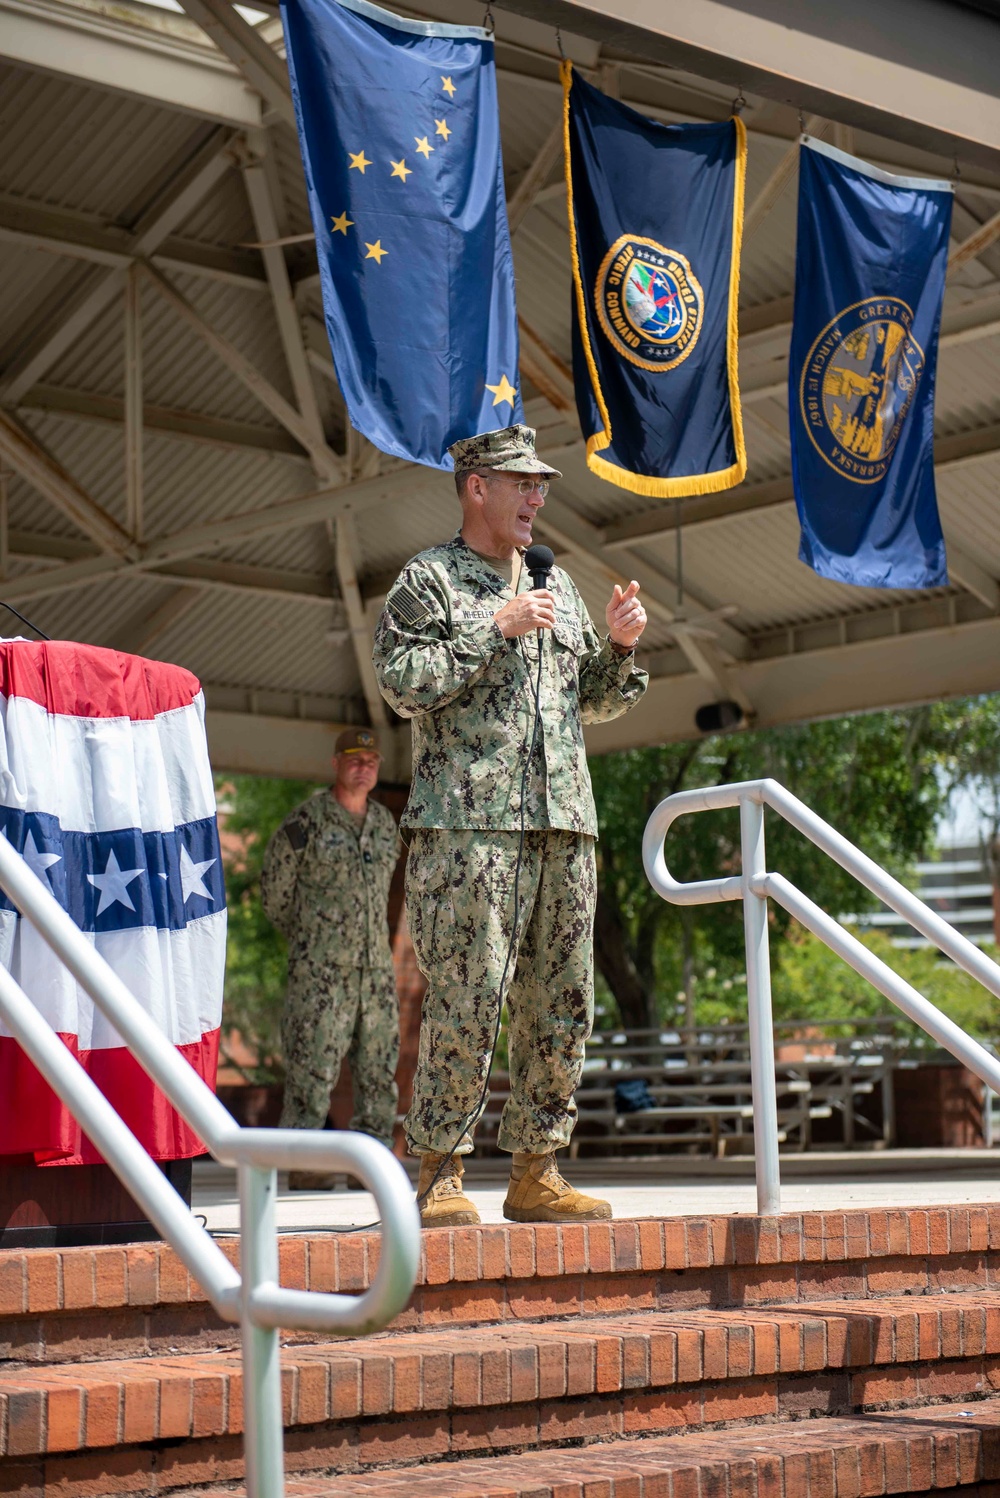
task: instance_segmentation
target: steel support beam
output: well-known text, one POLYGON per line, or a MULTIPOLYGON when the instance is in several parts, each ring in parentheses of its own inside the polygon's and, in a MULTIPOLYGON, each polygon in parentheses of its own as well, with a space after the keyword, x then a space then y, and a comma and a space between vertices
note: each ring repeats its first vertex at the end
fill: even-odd
MULTIPOLYGON (((306 352, 299 315, 295 304, 283 251, 277 243, 282 233, 264 162, 269 146, 265 132, 259 130, 250 137, 250 153, 241 163, 241 171, 257 234, 263 246, 260 250, 271 291, 273 307, 288 371, 299 413, 312 433, 318 449, 326 449, 326 441, 306 352)), ((325 462, 318 465, 317 476, 321 481, 330 477, 329 465, 325 462)), ((231 9, 227 0, 221 0, 222 4, 231 9)))
POLYGON ((254 537, 297 529, 358 509, 374 506, 412 495, 415 487, 412 467, 407 466, 378 477, 348 485, 332 486, 273 505, 185 529, 150 543, 144 554, 152 562, 202 554, 254 537))
MULTIPOLYGON (((730 519, 764 508, 770 509, 794 503, 791 475, 714 494, 685 499, 682 503, 680 515, 682 527, 686 530, 706 524, 730 519)), ((603 544, 612 550, 670 536, 676 530, 677 516, 676 507, 665 505, 602 528, 599 532, 603 544)), ((986 427, 939 439, 935 443, 936 471, 942 472, 965 463, 994 457, 1000 449, 1000 422, 986 427)))
POLYGON ((976 258, 1000 237, 1000 210, 965 239, 949 256, 946 272, 950 275, 961 266, 976 258))
MULTIPOLYGON (((126 563, 109 557, 90 557, 68 561, 66 565, 12 580, 4 594, 11 599, 44 596, 88 585, 114 573, 127 575, 158 568, 181 559, 202 556, 255 537, 303 528, 338 516, 412 497, 418 484, 443 483, 445 476, 421 469, 416 477, 413 465, 406 464, 371 478, 340 485, 331 485, 285 501, 183 529, 137 548, 140 555, 126 563)), ((580 450, 580 438, 548 448, 546 455, 555 463, 580 450)))
MULTIPOLYGON (((759 192, 745 212, 743 231, 743 246, 746 246, 782 194, 786 186, 797 172, 799 152, 799 145, 797 139, 784 154, 759 192)), ((820 117, 814 115, 804 122, 804 133, 817 137, 822 131, 823 123, 820 117)))
MULTIPOLYGON (((845 645, 839 643, 793 656, 785 654, 743 662, 731 672, 755 703, 755 726, 763 728, 885 708, 903 708, 922 703, 1000 690, 1000 617, 961 623, 944 621, 939 627, 886 635, 845 645)), ((586 729, 587 749, 596 753, 698 737, 694 722, 694 711, 711 698, 704 682, 691 670, 682 674, 654 676, 642 701, 624 718, 586 729)))
MULTIPOLYGON (((117 226, 109 226, 88 215, 26 201, 9 194, 0 194, 0 241, 31 250, 38 250, 106 268, 124 270, 138 257, 135 233, 117 226)), ((170 233, 162 242, 158 252, 148 257, 161 269, 172 270, 254 291, 267 291, 267 280, 258 257, 253 251, 205 245, 170 233)))
POLYGON ((261 124, 261 101, 227 60, 214 50, 193 41, 198 34, 184 19, 160 12, 154 19, 125 3, 100 9, 46 3, 42 0, 0 0, 0 55, 22 66, 73 80, 208 119, 243 127, 261 124))
POLYGON ((135 555, 132 538, 72 477, 38 441, 10 415, 0 412, 0 455, 40 493, 111 557, 117 560, 135 555))
POLYGON ((12 600, 39 597, 88 585, 112 575, 127 576, 209 553, 263 535, 285 532, 328 520, 356 508, 385 503, 414 493, 413 469, 408 466, 382 476, 349 485, 332 486, 273 505, 184 529, 144 544, 135 560, 123 561, 116 557, 86 557, 39 573, 12 579, 4 594, 12 600))
MULTIPOLYGON (((991 296, 955 307, 944 313, 938 347, 943 350, 981 339, 996 336, 1000 331, 1000 297, 991 296)), ((741 381, 741 401, 746 406, 784 396, 787 389, 787 367, 776 377, 772 364, 750 371, 741 381)), ((741 353, 766 340, 774 342, 780 337, 783 346, 776 358, 787 353, 784 343, 792 325, 782 321, 758 330, 756 336, 740 337, 741 353)), ((974 235, 976 253, 988 246, 974 235)), ((997 216, 997 231, 1000 235, 1000 215, 997 216)))
POLYGON ((9 491, 11 471, 4 459, 0 456, 0 580, 6 578, 10 557, 9 502, 9 491))
MULTIPOLYGON (((308 456, 300 444, 285 431, 207 416, 200 413, 143 404, 143 426, 145 431, 230 450, 272 454, 307 462, 308 456)), ((123 428, 125 421, 125 402, 119 397, 42 384, 34 387, 19 403, 17 411, 40 411, 74 420, 123 428)))
MULTIPOLYGON (((124 289, 125 270, 96 269, 74 281, 68 297, 45 326, 32 336, 0 378, 0 404, 15 407, 23 395, 36 384, 124 289)), ((137 225, 133 237, 135 256, 150 256, 190 213, 232 165, 226 150, 232 138, 230 132, 220 128, 200 144, 182 170, 137 225)))
POLYGON ((182 8, 205 32, 220 50, 235 66, 250 85, 288 126, 295 130, 295 116, 286 64, 228 0, 181 0, 182 8))
POLYGON ((141 303, 141 286, 137 267, 133 265, 126 274, 124 305, 125 318, 124 359, 125 390, 124 409, 125 485, 126 497, 126 528, 135 541, 141 541, 143 530, 143 393, 141 303))
POLYGON ((951 157, 954 153, 995 170, 1000 161, 1000 102, 996 82, 1000 24, 982 12, 942 0, 841 0, 835 7, 790 0, 609 0, 497 0, 501 8, 594 39, 602 45, 751 92, 849 126, 951 157))
POLYGON ((946 536, 946 549, 949 576, 952 582, 958 584, 982 602, 994 613, 1000 612, 1000 584, 973 558, 963 548, 946 536))
POLYGON ((521 223, 531 209, 557 161, 561 158, 563 147, 563 124, 561 114, 546 137, 533 160, 524 173, 508 201, 508 221, 511 237, 515 234, 521 223))
MULTIPOLYGON (((244 181, 272 293, 273 304, 286 361, 300 415, 312 433, 315 447, 310 449, 319 482, 330 477, 329 464, 315 461, 315 453, 324 451, 326 444, 301 325, 289 280, 283 251, 278 244, 282 231, 263 164, 268 144, 262 131, 249 141, 255 154, 242 164, 244 181)), ((357 669, 372 726, 384 727, 389 719, 378 687, 372 663, 372 636, 362 603, 357 576, 357 540, 352 518, 345 513, 326 523, 341 595, 346 612, 357 669)), ((347 469, 349 478, 356 472, 357 444, 353 434, 349 437, 347 469)), ((185 4, 220 6, 230 10, 228 0, 184 0, 185 4)))
POLYGON ((154 645, 175 623, 192 609, 203 597, 202 589, 191 587, 178 587, 167 598, 152 608, 146 608, 137 613, 114 633, 114 637, 109 643, 111 647, 127 654, 143 655, 149 653, 154 645))
POLYGON ((192 559, 176 562, 145 574, 152 581, 162 578, 195 587, 203 592, 222 591, 255 596, 278 602, 292 602, 324 610, 335 622, 346 615, 342 603, 331 595, 332 578, 327 574, 304 574, 282 569, 267 568, 244 564, 192 559))
POLYGON ((520 366, 522 375, 526 375, 553 407, 562 413, 575 412, 576 406, 572 371, 545 342, 538 333, 519 316, 519 338, 520 366))
POLYGON ((331 483, 343 476, 343 463, 300 414, 242 352, 210 325, 174 285, 151 265, 147 264, 144 268, 145 273, 160 294, 236 377, 306 449, 316 469, 331 483))
POLYGON ((379 690, 372 660, 372 634, 360 590, 357 573, 357 539, 352 516, 343 513, 331 522, 336 567, 342 598, 345 606, 357 664, 370 721, 373 726, 383 728, 388 722, 387 708, 379 690))
MULTIPOLYGON (((536 527, 545 535, 556 540, 569 552, 580 557, 597 569, 611 585, 627 586, 632 576, 642 580, 642 598, 648 612, 670 624, 679 621, 679 612, 671 593, 673 582, 642 558, 624 550, 610 557, 601 543, 599 529, 581 515, 563 498, 550 497, 536 516, 536 527), (620 570, 616 563, 619 559, 629 571, 620 570)), ((747 642, 728 625, 719 620, 715 641, 692 634, 680 624, 676 634, 677 643, 699 675, 711 683, 717 695, 735 697, 746 711, 753 712, 752 705, 732 682, 726 661, 719 650, 734 659, 747 653, 747 642)), ((701 608, 706 605, 696 594, 688 594, 701 608)))
MULTIPOLYGON (((689 95, 690 104, 666 108, 650 100, 648 90, 626 85, 621 98, 631 107, 651 118, 667 123, 717 123, 719 119, 718 100, 705 90, 679 83, 677 67, 670 65, 648 65, 630 58, 619 63, 623 75, 655 80, 668 86, 675 97, 679 91, 689 95)), ((547 94, 553 99, 561 97, 562 89, 556 66, 557 59, 546 55, 545 60, 552 68, 550 76, 498 65, 498 72, 538 94, 547 94)), ((996 166, 982 168, 967 158, 962 159, 962 185, 991 200, 1000 200, 1000 187, 996 182, 996 166)), ((865 153, 870 164, 891 172, 907 175, 913 170, 908 151, 886 136, 877 156, 865 153)), ((752 114, 743 118, 752 149, 755 140, 786 146, 794 142, 795 136, 778 128, 768 128, 767 122, 758 124, 752 114)), ((536 202, 564 193, 564 184, 558 182, 541 189, 536 202)), ((498 59, 502 54, 503 43, 497 42, 498 59)), ((783 98, 785 104, 798 102, 783 98)))
MULTIPOLYGON (((218 591, 252 595, 275 601, 293 602, 321 608, 336 615, 343 607, 339 600, 331 600, 332 577, 328 574, 311 573, 215 560, 193 560, 181 560, 130 574, 154 585, 166 581, 207 591, 218 591)), ((7 536, 0 525, 0 554, 33 561, 69 561, 94 560, 93 550, 87 543, 49 534, 14 530, 7 536)), ((8 471, 0 463, 0 499, 3 493, 2 482, 8 471)))

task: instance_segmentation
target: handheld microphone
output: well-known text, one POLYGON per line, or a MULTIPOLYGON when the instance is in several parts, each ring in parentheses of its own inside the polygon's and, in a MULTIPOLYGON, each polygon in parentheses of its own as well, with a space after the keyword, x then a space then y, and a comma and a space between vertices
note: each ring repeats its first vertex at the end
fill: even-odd
MULTIPOLYGON (((524 553, 524 566, 531 576, 533 589, 545 589, 548 585, 550 571, 554 565, 554 554, 550 548, 541 544, 534 544, 524 553)), ((543 632, 540 626, 536 631, 540 650, 543 632)))
POLYGON ((524 555, 524 565, 531 577, 533 589, 545 589, 548 585, 549 575, 555 560, 553 551, 547 546, 540 544, 535 544, 528 548, 524 555))

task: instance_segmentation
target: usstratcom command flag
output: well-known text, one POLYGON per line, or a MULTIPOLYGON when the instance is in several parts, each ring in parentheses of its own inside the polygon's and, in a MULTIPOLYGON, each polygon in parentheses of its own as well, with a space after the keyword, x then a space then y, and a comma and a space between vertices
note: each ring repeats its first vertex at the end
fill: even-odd
MULTIPOLYGON (((68 642, 39 643, 0 641, 0 834, 5 836, 194 1070, 215 1088, 226 946, 226 906, 213 783, 204 728, 204 698, 196 678, 180 667, 68 642)), ((125 1048, 122 1039, 28 921, 0 895, 0 959, 153 1158, 170 1160, 200 1154, 204 1147, 125 1048)), ((33 1154, 39 1163, 93 1163, 101 1158, 7 1030, 0 1024, 0 1155, 33 1154)))
POLYGON ((805 138, 800 151, 796 281, 789 373, 789 408, 794 489, 801 525, 800 558, 823 577, 862 586, 911 589, 947 585, 945 549, 937 506, 933 465, 933 408, 938 334, 945 281, 953 193, 951 183, 891 176, 822 142, 805 138))
POLYGON ((447 448, 460 438, 522 420, 513 271, 504 192, 492 40, 484 29, 402 19, 362 0, 282 0, 282 16, 310 207, 315 232, 326 321, 336 370, 352 425, 388 454, 442 468, 452 467, 447 448))
POLYGON ((573 325, 575 391, 591 471, 636 493, 669 497, 715 492, 741 482, 746 471, 737 371, 737 313, 746 152, 745 129, 738 118, 719 124, 666 125, 646 118, 595 89, 563 63, 565 148, 574 296, 573 325))

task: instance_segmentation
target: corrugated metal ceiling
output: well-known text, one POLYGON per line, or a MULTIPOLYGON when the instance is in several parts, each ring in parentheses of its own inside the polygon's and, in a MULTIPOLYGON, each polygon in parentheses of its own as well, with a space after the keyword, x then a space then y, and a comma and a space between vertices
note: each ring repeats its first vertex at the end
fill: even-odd
MULTIPOLYGON (((0 162, 0 195, 84 215, 96 226, 130 227, 214 128, 187 115, 62 79, 5 67, 0 69, 4 148, 0 162)), ((184 662, 212 684, 354 702, 361 719, 360 683, 350 646, 328 639, 335 613, 312 602, 204 589, 155 641, 154 652, 184 662)), ((785 505, 690 528, 683 545, 686 586, 710 604, 735 604, 735 627, 748 633, 880 608, 910 597, 822 582, 798 561, 794 507, 785 505)), ((303 458, 195 442, 149 430, 144 443, 145 533, 151 537, 291 499, 320 485, 303 458)), ((147 403, 281 435, 280 424, 151 287, 142 292, 144 386, 147 403)), ((521 316, 565 364, 570 358, 568 237, 558 167, 513 242, 521 316)), ((511 22, 518 46, 499 47, 499 95, 508 190, 513 191, 559 117, 560 96, 542 28, 511 22)), ((359 574, 381 581, 418 549, 451 535, 457 517, 450 477, 415 470, 411 491, 391 505, 356 515, 359 574)), ((210 326, 238 348, 288 401, 293 391, 268 291, 170 270, 171 279, 210 326)), ((4 242, 1 234, 0 366, 8 364, 73 288, 100 272, 64 257, 4 242)), ((135 575, 35 600, 27 611, 47 629, 111 645, 173 595, 173 585, 135 575)), ((18 417, 101 506, 125 522, 124 446, 120 426, 22 408, 18 417)), ((937 391, 937 432, 950 438, 1000 421, 1000 337, 994 334, 942 350, 937 391)), ((946 469, 940 476, 941 513, 953 539, 995 576, 1000 576, 999 463, 995 458, 946 469)), ((44 375, 44 386, 121 400, 124 392, 123 308, 116 299, 44 375)), ((795 177, 745 246, 740 305, 751 309, 789 296, 794 279, 795 177)), ((322 524, 231 542, 214 554, 220 561, 326 579, 331 571, 330 545, 322 524)), ((234 165, 175 232, 186 243, 232 251, 257 238, 239 169, 234 165)), ((696 109, 712 119, 726 116, 729 91, 690 76, 646 68, 638 62, 620 73, 621 95, 677 117, 696 109)), ((621 491, 589 474, 580 445, 561 454, 565 496, 596 527, 659 509, 663 502, 621 491)), ((789 459, 784 395, 749 401, 744 410, 751 485, 787 476, 789 459)), ((795 138, 794 111, 750 99, 747 203, 752 204, 795 138)), ((295 137, 280 123, 267 130, 283 234, 306 234, 310 221, 295 137)), ((15 531, 83 541, 72 523, 15 475, 9 482, 10 525, 15 531)), ((784 378, 788 326, 747 340, 739 361, 745 388, 784 378)), ((1000 293, 999 247, 961 269, 949 290, 949 310, 971 294, 1000 293)), ((858 154, 926 173, 947 172, 948 163, 860 133, 853 143, 858 154)), ((288 249, 300 317, 322 318, 308 245, 288 249)), ((983 221, 1000 203, 1000 179, 994 186, 961 186, 957 223, 983 221)), ((565 558, 597 619, 607 582, 599 561, 565 558)), ((344 421, 336 388, 314 371, 320 408, 335 446, 344 421)), ((674 542, 670 536, 635 546, 668 580, 674 573, 674 542)), ((670 641, 665 622, 655 618, 646 639, 651 648, 670 641)), ((7 576, 58 564, 12 558, 7 576)))

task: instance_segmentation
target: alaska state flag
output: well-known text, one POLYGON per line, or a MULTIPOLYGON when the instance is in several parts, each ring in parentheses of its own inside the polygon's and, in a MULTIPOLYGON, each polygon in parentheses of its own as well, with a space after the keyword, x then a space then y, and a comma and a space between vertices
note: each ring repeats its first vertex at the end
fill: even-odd
POLYGON ((823 577, 860 586, 911 589, 948 585, 945 548, 937 507, 933 462, 933 421, 937 347, 947 262, 953 194, 951 183, 893 176, 824 143, 804 137, 800 151, 796 280, 789 372, 789 412, 794 490, 801 526, 800 558, 823 577))
POLYGON ((716 124, 664 124, 647 118, 589 85, 567 62, 563 64, 565 147, 572 266, 574 383, 589 468, 604 479, 638 494, 671 497, 721 491, 741 482, 746 470, 737 370, 737 322, 746 150, 745 130, 739 118, 716 124))
POLYGON ((513 269, 503 183, 493 43, 482 28, 401 19, 363 0, 281 0, 284 32, 333 361, 352 425, 384 452, 434 467, 452 468, 447 449, 455 440, 522 421, 513 269))
MULTIPOLYGON (((180 667, 74 643, 3 640, 0 644, 0 834, 6 837, 195 1071, 214 1089, 221 1020, 227 917, 214 791, 204 727, 204 698, 196 678, 180 667)), ((125 1047, 121 1038, 36 931, 0 892, 0 959, 153 1158, 167 1160, 199 1155, 204 1147, 125 1047)), ((101 1159, 62 1103, 0 1022, 0 1155, 33 1154, 38 1163, 94 1163, 101 1159)))

